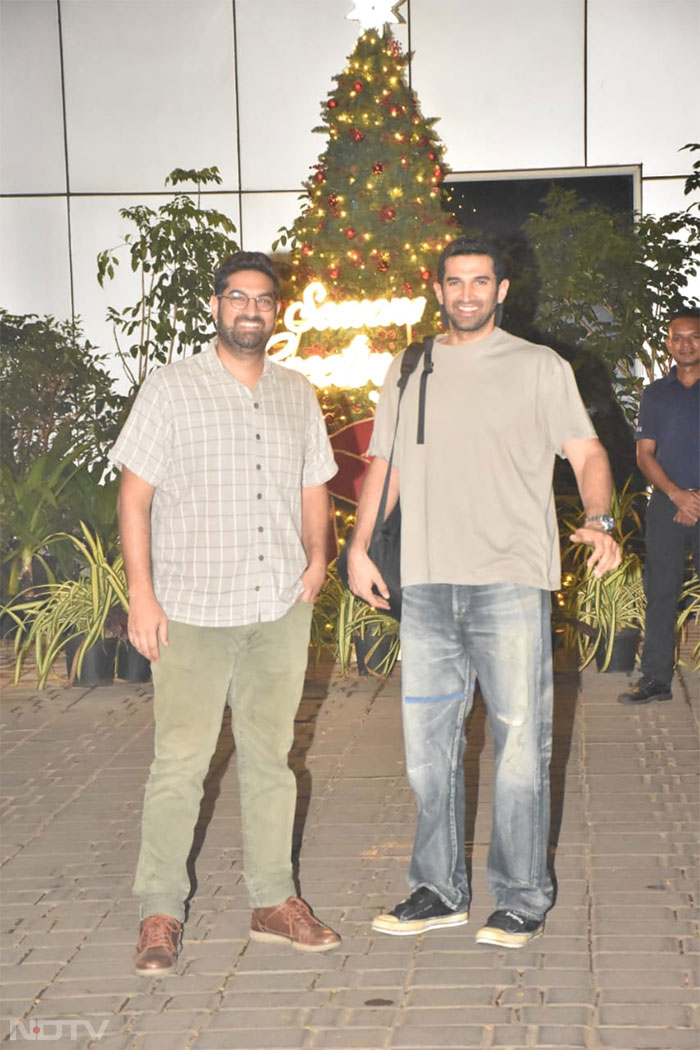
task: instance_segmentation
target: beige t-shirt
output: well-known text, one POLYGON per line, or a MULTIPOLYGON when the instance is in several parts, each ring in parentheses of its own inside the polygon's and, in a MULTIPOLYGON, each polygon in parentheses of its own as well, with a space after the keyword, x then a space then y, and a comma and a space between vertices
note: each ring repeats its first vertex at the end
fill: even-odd
MULTIPOLYGON (((509 582, 552 590, 560 586, 560 553, 552 484, 554 454, 562 455, 565 441, 597 437, 579 394, 571 367, 551 349, 522 340, 498 328, 483 338, 463 346, 444 346, 438 336, 433 349, 434 370, 427 380, 425 445, 416 444, 418 394, 422 362, 410 378, 402 401, 394 464, 399 471, 402 514, 402 585, 431 583, 478 584, 509 582)), ((389 459, 398 399, 399 356, 392 362, 379 400, 369 454, 389 459)))

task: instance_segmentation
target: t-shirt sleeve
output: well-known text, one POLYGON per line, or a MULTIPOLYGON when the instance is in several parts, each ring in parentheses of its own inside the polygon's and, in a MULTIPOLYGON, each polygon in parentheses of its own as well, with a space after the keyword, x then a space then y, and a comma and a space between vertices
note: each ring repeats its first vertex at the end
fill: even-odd
POLYGON ((377 405, 373 428, 367 454, 371 457, 378 457, 389 461, 394 437, 399 390, 397 385, 400 374, 400 354, 391 364, 382 387, 377 405))
POLYGON ((314 389, 309 382, 303 378, 304 394, 307 405, 307 429, 302 482, 303 487, 308 488, 324 484, 337 473, 338 469, 333 453, 326 427, 314 389))
POLYGON ((114 445, 109 453, 109 459, 119 468, 126 467, 146 482, 156 487, 163 484, 167 473, 168 455, 171 444, 171 424, 167 392, 157 371, 147 378, 138 393, 128 417, 114 445))
POLYGON ((637 441, 643 439, 658 440, 657 414, 655 410, 655 400, 651 392, 651 387, 643 391, 640 403, 639 416, 635 437, 637 441))
POLYGON ((582 439, 596 439, 597 435, 580 395, 573 371, 569 364, 552 351, 544 370, 544 380, 540 394, 539 403, 543 426, 554 450, 557 455, 564 459, 563 445, 568 441, 582 439))

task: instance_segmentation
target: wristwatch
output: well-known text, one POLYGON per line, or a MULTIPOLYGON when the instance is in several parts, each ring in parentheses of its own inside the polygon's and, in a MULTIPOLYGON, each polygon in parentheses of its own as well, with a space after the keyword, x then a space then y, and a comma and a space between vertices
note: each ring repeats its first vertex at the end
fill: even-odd
POLYGON ((584 524, 586 526, 593 523, 599 523, 604 531, 610 535, 614 530, 615 524, 614 518, 612 516, 605 514, 599 514, 587 517, 584 524))

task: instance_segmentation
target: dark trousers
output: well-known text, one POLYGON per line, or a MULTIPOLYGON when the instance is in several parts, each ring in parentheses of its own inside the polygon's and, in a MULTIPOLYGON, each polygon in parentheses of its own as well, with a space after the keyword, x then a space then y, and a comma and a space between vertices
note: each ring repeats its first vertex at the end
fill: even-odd
POLYGON ((655 491, 649 502, 646 521, 646 542, 647 550, 644 577, 644 584, 647 601, 644 641, 641 666, 642 673, 659 683, 670 684, 673 675, 674 663, 675 626, 679 597, 684 578, 688 553, 692 554, 696 570, 700 574, 700 526, 684 526, 672 521, 677 509, 668 497, 659 491, 655 491))

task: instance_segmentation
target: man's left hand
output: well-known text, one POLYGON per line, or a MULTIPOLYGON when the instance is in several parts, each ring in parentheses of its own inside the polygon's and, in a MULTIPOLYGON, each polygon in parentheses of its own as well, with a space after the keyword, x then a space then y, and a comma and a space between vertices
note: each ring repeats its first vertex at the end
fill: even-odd
POLYGON ((595 576, 599 578, 609 571, 618 567, 621 562, 621 552, 618 544, 614 537, 596 526, 582 526, 569 536, 574 543, 584 543, 592 546, 593 550, 587 561, 588 568, 592 569, 595 576))
POLYGON ((325 581, 327 568, 325 560, 310 563, 301 577, 303 588, 298 600, 313 604, 325 581))

